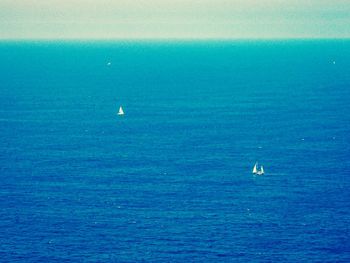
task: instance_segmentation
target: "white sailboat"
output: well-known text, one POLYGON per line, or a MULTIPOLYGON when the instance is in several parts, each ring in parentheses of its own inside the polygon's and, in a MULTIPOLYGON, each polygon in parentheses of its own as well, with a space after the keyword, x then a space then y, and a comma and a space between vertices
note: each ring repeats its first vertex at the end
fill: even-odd
POLYGON ((117 114, 120 115, 124 115, 124 112, 122 107, 121 105, 117 114))
POLYGON ((260 174, 264 174, 264 167, 262 165, 260 168, 260 174))
POLYGON ((258 163, 254 163, 256 164, 254 165, 252 173, 258 175, 262 175, 264 174, 264 170, 263 166, 260 166, 260 170, 258 170, 258 163))
POLYGON ((255 174, 257 174, 258 170, 257 172, 257 163, 255 163, 252 173, 255 174))

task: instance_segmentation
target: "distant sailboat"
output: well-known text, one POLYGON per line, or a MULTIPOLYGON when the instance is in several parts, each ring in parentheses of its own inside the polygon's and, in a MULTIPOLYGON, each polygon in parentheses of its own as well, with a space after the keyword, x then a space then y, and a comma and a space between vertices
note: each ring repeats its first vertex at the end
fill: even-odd
POLYGON ((124 115, 124 112, 122 107, 121 105, 117 114, 120 115, 124 115))
POLYGON ((260 170, 258 170, 257 166, 258 168, 258 163, 254 163, 256 164, 254 165, 252 173, 258 175, 262 175, 264 174, 264 170, 263 166, 260 166, 260 170))
POLYGON ((263 175, 264 173, 263 165, 262 167, 261 165, 260 172, 259 171, 258 175, 263 175))
POLYGON ((255 174, 257 174, 258 170, 257 172, 257 162, 254 166, 252 173, 255 174))

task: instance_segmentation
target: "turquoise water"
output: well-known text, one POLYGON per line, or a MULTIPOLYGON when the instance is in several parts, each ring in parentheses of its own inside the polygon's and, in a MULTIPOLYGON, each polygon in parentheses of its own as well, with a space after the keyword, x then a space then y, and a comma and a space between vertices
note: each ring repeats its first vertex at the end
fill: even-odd
POLYGON ((316 41, 176 42, 1 42, 0 47, 0 180, 0 257, 3 262, 310 262, 346 262, 350 260, 350 179, 350 41, 316 41), (250 173, 256 161, 264 165, 266 175, 255 177, 250 173), (116 116, 120 104, 124 107, 125 116, 116 116))

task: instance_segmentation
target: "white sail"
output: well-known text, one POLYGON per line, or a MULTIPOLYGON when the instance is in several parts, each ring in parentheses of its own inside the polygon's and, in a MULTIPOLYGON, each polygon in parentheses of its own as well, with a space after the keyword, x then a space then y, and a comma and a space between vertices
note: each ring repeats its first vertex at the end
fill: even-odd
POLYGON ((262 165, 260 169, 260 174, 264 174, 264 170, 262 165))
POLYGON ((118 115, 124 115, 124 112, 121 106, 120 107, 118 113, 118 115))
POLYGON ((257 173, 257 162, 254 166, 252 173, 255 174, 257 173))

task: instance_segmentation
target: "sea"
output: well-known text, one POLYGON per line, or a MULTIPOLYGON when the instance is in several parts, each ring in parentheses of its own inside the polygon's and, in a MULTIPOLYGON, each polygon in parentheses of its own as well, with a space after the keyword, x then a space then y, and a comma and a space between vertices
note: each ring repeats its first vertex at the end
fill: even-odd
POLYGON ((151 41, 0 41, 0 262, 350 262, 350 40, 316 40, 255 40, 217 41, 213 40, 191 41, 151 41), (264 167, 264 176, 253 175, 252 170, 256 162, 264 167), (116 115, 121 105, 125 115, 116 115))

